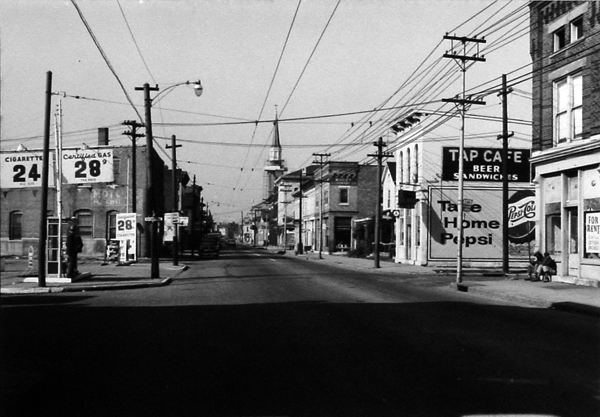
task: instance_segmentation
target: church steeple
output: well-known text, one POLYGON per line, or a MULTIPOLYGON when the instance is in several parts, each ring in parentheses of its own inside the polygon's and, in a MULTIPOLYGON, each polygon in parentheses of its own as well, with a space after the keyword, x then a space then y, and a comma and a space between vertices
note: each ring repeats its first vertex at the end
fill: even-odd
POLYGON ((285 162, 282 158, 282 149, 280 141, 279 123, 277 111, 276 111, 274 123, 273 138, 271 146, 269 150, 269 156, 264 168, 263 199, 268 199, 274 191, 275 180, 284 173, 286 169, 284 165, 285 162))
POLYGON ((276 111, 274 126, 274 130, 273 139, 269 154, 269 162, 273 163, 277 162, 281 162, 281 148, 279 131, 278 120, 278 115, 276 111))

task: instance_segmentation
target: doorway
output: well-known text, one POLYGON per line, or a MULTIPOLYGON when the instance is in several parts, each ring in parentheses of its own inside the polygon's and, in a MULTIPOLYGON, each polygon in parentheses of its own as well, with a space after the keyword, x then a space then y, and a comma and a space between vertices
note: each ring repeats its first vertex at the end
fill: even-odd
POLYGON ((567 272, 569 276, 579 276, 579 241, 578 218, 578 207, 572 207, 567 209, 567 230, 568 234, 567 245, 567 272))

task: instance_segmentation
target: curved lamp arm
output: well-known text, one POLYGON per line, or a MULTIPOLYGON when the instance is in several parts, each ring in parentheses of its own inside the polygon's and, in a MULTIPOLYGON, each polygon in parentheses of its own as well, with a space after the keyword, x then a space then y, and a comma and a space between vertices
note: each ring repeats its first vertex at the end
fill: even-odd
POLYGON ((198 80, 194 82, 187 81, 171 85, 163 90, 155 96, 152 100, 152 104, 156 104, 157 102, 161 100, 167 95, 176 87, 183 85, 193 85, 196 96, 200 97, 203 92, 203 87, 201 82, 202 81, 198 80))

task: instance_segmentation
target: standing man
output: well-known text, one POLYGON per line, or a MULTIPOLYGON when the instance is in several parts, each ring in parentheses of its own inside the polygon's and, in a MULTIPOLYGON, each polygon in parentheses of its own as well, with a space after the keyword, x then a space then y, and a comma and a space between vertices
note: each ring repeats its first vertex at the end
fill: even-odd
POLYGON ((82 252, 83 245, 81 237, 78 235, 77 230, 75 225, 71 224, 69 227, 66 245, 68 261, 67 278, 75 278, 79 273, 77 269, 77 259, 78 253, 82 252))

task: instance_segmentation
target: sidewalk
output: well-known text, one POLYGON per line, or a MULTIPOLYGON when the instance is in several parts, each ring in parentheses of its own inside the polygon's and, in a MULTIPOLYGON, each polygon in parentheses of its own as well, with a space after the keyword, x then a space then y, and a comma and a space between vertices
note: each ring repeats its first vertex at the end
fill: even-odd
POLYGON ((45 287, 39 287, 37 280, 37 271, 28 271, 28 262, 26 258, 17 259, 13 258, 4 258, 4 269, 1 273, 1 294, 29 294, 112 290, 154 287, 168 285, 174 277, 187 268, 184 264, 174 267, 171 260, 159 262, 159 278, 151 278, 151 265, 149 260, 141 260, 137 263, 122 266, 114 263, 104 264, 102 260, 92 259, 81 259, 78 266, 84 278, 76 282, 55 282, 48 278, 45 287), (22 276, 25 272, 27 276, 22 276))
MULTIPOLYGON (((354 270, 367 270, 372 273, 413 275, 424 276, 431 275, 436 277, 447 276, 449 284, 443 284, 450 290, 463 292, 477 296, 515 303, 520 305, 558 310, 590 315, 600 318, 600 287, 580 286, 558 282, 539 282, 526 281, 527 273, 513 273, 506 276, 487 276, 478 271, 463 270, 463 283, 456 285, 456 272, 438 273, 431 267, 396 263, 387 258, 379 260, 380 268, 375 268, 373 258, 350 258, 344 255, 333 255, 323 254, 320 260, 318 253, 309 252, 302 255, 295 255, 293 251, 286 251, 284 256, 296 256, 303 257, 310 261, 315 261, 332 263, 354 270)), ((278 253, 283 252, 274 248, 268 250, 278 253)))

